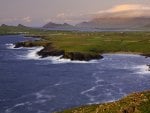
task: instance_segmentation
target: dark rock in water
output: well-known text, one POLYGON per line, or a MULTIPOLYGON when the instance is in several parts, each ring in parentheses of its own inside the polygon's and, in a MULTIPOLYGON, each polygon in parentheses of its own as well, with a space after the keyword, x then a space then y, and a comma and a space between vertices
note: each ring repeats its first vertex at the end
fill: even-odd
POLYGON ((66 58, 69 59, 74 60, 87 61, 97 59, 101 59, 104 57, 98 54, 90 54, 86 53, 74 52, 68 52, 64 54, 62 58, 66 58))
POLYGON ((141 55, 146 57, 144 58, 149 58, 150 56, 150 54, 141 54, 141 55))
POLYGON ((42 56, 42 58, 50 56, 60 56, 64 54, 64 51, 63 50, 59 50, 55 49, 50 45, 49 46, 45 46, 44 49, 43 49, 37 53, 38 55, 42 56))
POLYGON ((26 42, 20 42, 16 43, 14 48, 24 47, 25 43, 26 42))
POLYGON ((35 45, 31 42, 19 42, 17 43, 16 43, 14 48, 25 47, 34 47, 35 45))
POLYGON ((150 64, 146 65, 148 66, 148 71, 150 71, 150 64))

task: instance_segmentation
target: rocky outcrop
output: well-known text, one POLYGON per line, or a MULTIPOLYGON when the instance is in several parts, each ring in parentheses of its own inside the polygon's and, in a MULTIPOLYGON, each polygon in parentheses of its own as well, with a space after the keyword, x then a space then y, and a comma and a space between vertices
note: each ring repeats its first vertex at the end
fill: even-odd
POLYGON ((150 54, 141 54, 141 55, 146 57, 144 58, 146 58, 150 57, 150 54))
POLYGON ((148 66, 148 71, 150 71, 150 64, 146 65, 148 66))
POLYGON ((64 51, 63 50, 59 50, 54 48, 50 45, 49 46, 45 46, 44 49, 43 49, 36 54, 40 55, 43 59, 44 57, 53 56, 60 56, 64 54, 64 51))
POLYGON ((62 59, 63 58, 74 60, 87 61, 97 59, 101 59, 104 57, 98 54, 90 54, 86 53, 74 52, 67 52, 63 55, 62 59))
POLYGON ((94 54, 90 53, 73 52, 66 52, 63 50, 55 49, 57 48, 53 47, 51 43, 43 43, 45 42, 40 43, 37 41, 32 42, 28 41, 29 42, 19 42, 15 44, 15 48, 24 47, 32 47, 39 46, 43 46, 44 48, 38 52, 36 53, 43 58, 45 57, 52 56, 62 56, 61 58, 69 59, 74 60, 87 61, 97 59, 101 59, 104 57, 98 54, 100 53, 95 54, 97 53, 94 54))
POLYGON ((17 43, 16 43, 14 48, 25 47, 34 47, 35 45, 31 42, 19 42, 17 43))

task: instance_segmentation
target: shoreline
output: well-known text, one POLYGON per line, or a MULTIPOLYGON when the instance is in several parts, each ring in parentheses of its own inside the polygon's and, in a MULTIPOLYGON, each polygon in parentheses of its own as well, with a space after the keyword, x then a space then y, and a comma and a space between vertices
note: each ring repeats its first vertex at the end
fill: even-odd
POLYGON ((149 107, 150 103, 150 90, 145 90, 147 91, 135 92, 134 92, 125 96, 118 100, 110 102, 102 103, 98 104, 84 105, 78 107, 70 108, 61 111, 55 112, 53 113, 146 113, 144 112, 149 113, 150 111, 149 107))
MULTIPOLYGON (((150 55, 149 54, 145 54, 138 52, 122 52, 124 51, 116 52, 109 52, 99 53, 93 54, 89 53, 75 52, 66 52, 63 50, 56 49, 51 45, 53 44, 48 44, 48 46, 43 46, 42 45, 43 49, 37 52, 37 55, 41 56, 41 58, 44 58, 50 56, 63 56, 60 58, 70 59, 71 61, 76 60, 83 61, 98 60, 105 58, 103 56, 103 54, 121 54, 132 55, 130 54, 135 55, 144 56, 146 58, 150 57, 150 55)), ((29 42, 30 43, 26 42, 19 42, 17 43, 16 43, 14 48, 25 47, 36 47, 39 45, 33 45, 33 44, 29 42), (27 43, 29 44, 26 44, 27 43)), ((41 46, 40 44, 39 46, 41 46)))

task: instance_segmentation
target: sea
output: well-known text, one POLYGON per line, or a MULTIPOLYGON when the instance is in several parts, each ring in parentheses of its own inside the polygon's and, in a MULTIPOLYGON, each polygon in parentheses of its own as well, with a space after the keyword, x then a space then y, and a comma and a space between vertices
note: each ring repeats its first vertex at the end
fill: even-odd
POLYGON ((102 103, 115 101, 120 99, 125 96, 133 92, 137 92, 146 90, 150 90, 150 73, 149 69, 147 65, 150 64, 150 58, 145 58, 144 56, 129 54, 103 54, 104 58, 100 60, 82 61, 72 61, 68 59, 61 59, 61 56, 56 57, 52 57, 42 58, 36 54, 39 51, 44 47, 20 48, 14 48, 14 44, 17 42, 32 40, 30 41, 39 40, 31 37, 25 37, 22 35, 10 35, 8 36, 0 36, 0 113, 51 113, 64 110, 65 109, 86 105, 102 103))

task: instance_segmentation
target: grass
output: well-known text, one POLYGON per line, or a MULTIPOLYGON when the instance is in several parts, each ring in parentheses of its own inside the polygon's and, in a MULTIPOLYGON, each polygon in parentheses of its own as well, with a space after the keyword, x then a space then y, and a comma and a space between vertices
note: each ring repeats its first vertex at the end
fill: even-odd
POLYGON ((75 52, 92 53, 98 53, 102 54, 104 53, 123 52, 128 52, 137 53, 150 54, 150 33, 148 32, 127 32, 123 34, 118 32, 114 33, 115 32, 109 32, 105 33, 101 32, 102 33, 70 33, 63 35, 60 34, 60 35, 49 34, 49 36, 45 38, 48 41, 53 43, 53 46, 59 49, 65 50, 67 52, 75 52))
POLYGON ((150 91, 143 91, 145 92, 135 93, 131 94, 126 97, 122 98, 121 100, 109 103, 99 104, 83 106, 79 107, 66 110, 59 112, 56 113, 150 113, 150 91))

